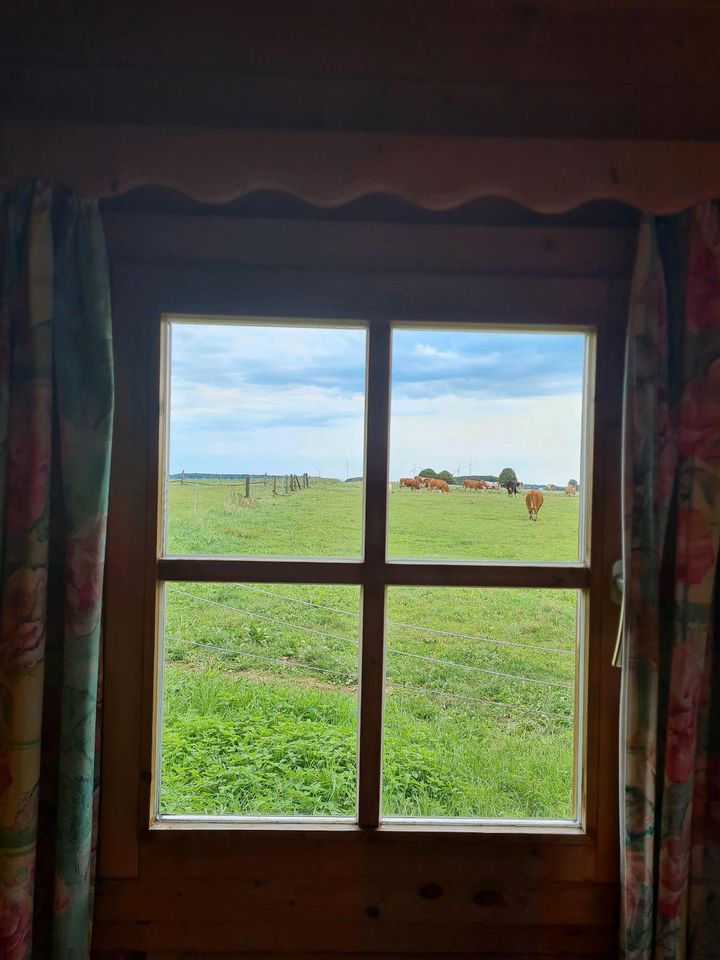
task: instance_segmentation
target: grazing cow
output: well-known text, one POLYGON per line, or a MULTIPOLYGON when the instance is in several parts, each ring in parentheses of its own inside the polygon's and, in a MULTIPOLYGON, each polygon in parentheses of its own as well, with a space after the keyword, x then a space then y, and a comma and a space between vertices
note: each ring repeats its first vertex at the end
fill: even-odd
POLYGON ((568 484, 565 488, 564 492, 566 496, 575 496, 577 492, 576 486, 572 484, 568 484))
POLYGON ((488 484, 488 488, 499 492, 500 490, 500 485, 498 481, 493 481, 489 483, 488 484))
POLYGON ((509 496, 516 496, 519 488, 519 483, 512 480, 508 480, 505 485, 509 496))
POLYGON ((405 487, 409 488, 413 491, 419 492, 421 484, 417 479, 413 478, 402 477, 399 482, 400 488, 405 487))
POLYGON ((526 496, 526 504, 530 520, 537 520, 538 513, 544 501, 544 498, 542 492, 538 490, 530 490, 526 496))
POLYGON ((472 489, 477 489, 482 490, 486 489, 488 485, 482 480, 464 479, 463 484, 463 490, 472 489))
POLYGON ((449 493, 449 486, 445 480, 433 478, 427 478, 426 485, 429 491, 437 490, 443 493, 449 493))
POLYGON ((546 485, 546 490, 550 492, 555 490, 555 488, 554 484, 549 483, 547 484, 546 485))

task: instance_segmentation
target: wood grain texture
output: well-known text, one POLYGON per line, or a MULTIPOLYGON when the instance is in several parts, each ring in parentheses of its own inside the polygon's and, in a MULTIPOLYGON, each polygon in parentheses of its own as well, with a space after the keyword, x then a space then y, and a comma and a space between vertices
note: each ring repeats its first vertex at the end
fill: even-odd
POLYGON ((146 517, 147 480, 144 466, 148 453, 146 424, 149 413, 142 366, 136 360, 147 353, 150 324, 146 301, 119 268, 113 271, 113 322, 115 382, 115 412, 108 517, 104 622, 104 705, 102 725, 102 759, 98 873, 103 876, 137 876, 137 835, 134 811, 138 809, 141 735, 140 710, 142 691, 142 661, 145 573, 141 558, 147 542, 146 517), (134 597, 137 602, 129 603, 127 597, 134 597))
POLYGON ((578 329, 601 322, 607 314, 610 295, 619 280, 605 277, 572 278, 572 283, 560 276, 484 276, 473 272, 455 274, 396 271, 374 272, 252 266, 159 264, 153 267, 137 266, 134 272, 138 283, 151 283, 165 314, 198 315, 208 318, 250 317, 351 320, 365 322, 390 320, 423 323, 491 323, 512 327, 536 324, 567 329, 578 329))
POLYGON ((715 107, 720 89, 718 79, 705 83, 683 80, 669 85, 660 75, 637 82, 611 78, 601 82, 585 79, 564 83, 549 80, 521 81, 505 78, 476 79, 368 76, 263 74, 238 77, 235 73, 188 69, 93 66, 48 63, 10 66, 0 66, 0 87, 5 86, 4 111, 7 117, 48 121, 173 125, 270 130, 361 131, 440 136, 572 138, 592 139, 713 140, 720 138, 720 117, 715 107))
POLYGON ((365 436, 365 492, 363 516, 364 540, 360 662, 360 689, 358 780, 358 822, 362 828, 375 829, 380 819, 385 659, 385 614, 386 594, 383 574, 387 536, 388 476, 392 325, 387 322, 372 325, 369 332, 367 357, 365 436))
POLYGON ((320 0, 309 0, 298 6, 271 0, 261 5, 238 6, 230 0, 208 0, 201 8, 159 0, 149 8, 138 0, 121 4, 88 4, 75 19, 61 9, 49 10, 38 0, 7 0, 4 21, 2 57, 11 65, 35 64, 225 73, 239 78, 271 76, 412 78, 554 83, 711 84, 720 82, 716 52, 720 43, 720 12, 711 0, 688 2, 613 0, 580 3, 569 0, 536 0, 532 3, 497 4, 490 0, 447 0, 442 5, 404 0, 369 0, 361 5, 320 0))
POLYGON ((84 194, 108 198, 147 185, 161 185, 205 202, 220 203, 260 190, 284 191, 318 206, 338 206, 370 193, 393 194, 432 211, 451 208, 479 197, 506 197, 539 212, 557 213, 596 199, 621 200, 648 212, 671 213, 720 194, 720 143, 696 141, 474 138, 345 132, 265 131, 214 128, 64 123, 5 119, 0 127, 0 178, 30 177, 59 180, 84 194))
POLYGON ((390 585, 423 585, 497 587, 520 587, 583 589, 590 584, 590 570, 582 564, 542 563, 484 563, 401 561, 374 561, 358 562, 348 561, 288 559, 280 560, 200 557, 166 557, 157 562, 158 578, 166 581, 289 583, 342 583, 346 584, 383 583, 390 585))
POLYGON ((102 221, 116 262, 219 263, 380 272, 420 272, 428 270, 450 274, 474 272, 484 275, 503 276, 626 277, 631 268, 636 244, 636 229, 556 226, 519 227, 505 226, 339 222, 229 217, 223 207, 214 215, 122 214, 105 213, 102 221))

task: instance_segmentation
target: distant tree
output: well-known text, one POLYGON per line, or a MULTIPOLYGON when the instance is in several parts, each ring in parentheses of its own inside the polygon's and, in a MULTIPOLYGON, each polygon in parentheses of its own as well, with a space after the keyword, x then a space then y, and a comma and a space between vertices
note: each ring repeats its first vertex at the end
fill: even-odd
POLYGON ((449 484, 453 484, 455 482, 452 474, 447 470, 443 470, 437 474, 437 478, 444 480, 449 484))
POLYGON ((573 486, 577 487, 579 486, 578 481, 574 479, 570 479, 567 484, 573 486))
POLYGON ((517 477, 515 472, 511 467, 506 467, 502 469, 499 475, 498 480, 501 486, 505 485, 510 481, 517 482, 517 477))
POLYGON ((431 468, 423 468, 418 475, 421 477, 426 477, 435 478, 438 476, 435 471, 431 468))

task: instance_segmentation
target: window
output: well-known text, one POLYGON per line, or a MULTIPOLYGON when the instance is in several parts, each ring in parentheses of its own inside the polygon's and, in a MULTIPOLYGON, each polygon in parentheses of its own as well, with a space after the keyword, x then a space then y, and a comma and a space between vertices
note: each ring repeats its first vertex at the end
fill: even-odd
POLYGON ((608 587, 618 548, 618 460, 625 280, 633 248, 621 227, 436 225, 256 220, 233 216, 129 213, 109 216, 117 393, 108 535, 99 874, 94 931, 96 949, 253 951, 446 953, 450 949, 592 954, 614 945, 617 876, 616 765, 617 674, 610 665, 617 616, 608 587), (546 489, 537 522, 529 520, 524 497, 455 483, 449 493, 398 485, 403 477, 447 470, 454 480, 497 476, 508 466, 525 485, 578 483, 573 496, 546 489), (312 337, 324 361, 293 370, 283 346, 291 335, 312 337), (480 347, 472 369, 457 367, 465 336, 480 347), (244 336, 260 339, 263 370, 242 363, 256 348, 244 336), (572 451, 572 463, 553 463, 553 445, 572 451), (313 397, 287 384, 313 385, 313 397))
POLYGON ((585 745, 583 732, 591 521, 589 495, 595 348, 592 330, 499 329, 490 325, 312 322, 168 315, 164 318, 160 482, 157 722, 154 815, 161 822, 202 816, 357 823, 365 829, 393 823, 494 822, 580 829, 583 823, 585 745))

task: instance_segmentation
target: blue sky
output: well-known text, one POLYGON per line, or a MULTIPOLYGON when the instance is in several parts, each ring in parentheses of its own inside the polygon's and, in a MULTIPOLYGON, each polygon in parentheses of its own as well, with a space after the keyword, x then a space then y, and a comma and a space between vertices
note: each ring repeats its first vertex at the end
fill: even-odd
MULTIPOLYGON (((365 359, 365 330, 221 324, 173 323, 171 360, 170 471, 225 473, 309 473, 342 478, 362 474, 365 359)), ((393 480, 427 466, 453 471, 480 473, 498 473, 503 466, 512 466, 525 481, 564 483, 579 476, 584 338, 581 334, 546 334, 414 329, 402 328, 394 331, 391 427, 390 475, 393 480)))

